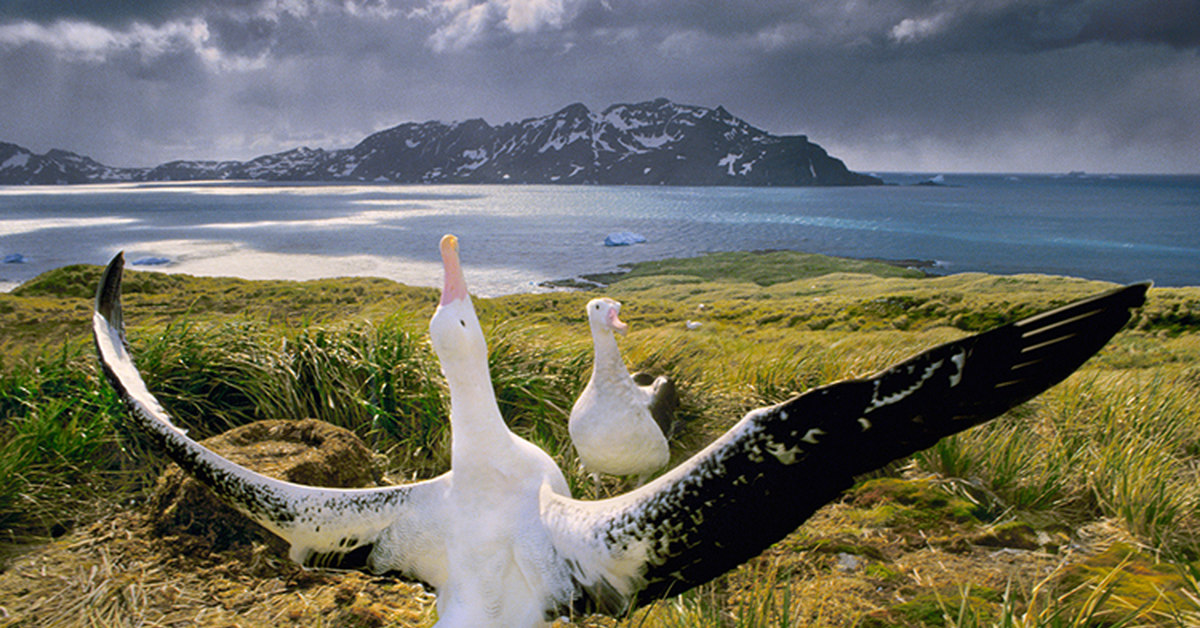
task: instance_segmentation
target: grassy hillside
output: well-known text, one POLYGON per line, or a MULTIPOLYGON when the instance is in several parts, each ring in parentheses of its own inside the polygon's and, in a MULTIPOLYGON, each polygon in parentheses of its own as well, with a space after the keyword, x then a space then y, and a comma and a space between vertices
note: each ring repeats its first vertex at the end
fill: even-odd
MULTIPOLYGON (((992 423, 972 429, 868 479, 761 557, 714 583, 637 613, 629 625, 661 626, 892 625, 1119 625, 1182 625, 1200 618, 1200 477, 1200 288, 1154 289, 1129 328, 1068 381, 992 423)), ((930 346, 1102 290, 1107 284, 1060 277, 966 274, 935 278, 884 264, 776 252, 727 254, 638 265, 597 291, 515 295, 476 301, 491 346, 491 366, 502 410, 514 430, 546 448, 559 461, 577 495, 589 493, 566 434, 566 412, 587 378, 591 349, 582 307, 600 293, 619 299, 632 330, 620 343, 631 367, 670 374, 680 383, 686 429, 671 448, 675 462, 700 449, 749 410, 835 379, 866 374, 930 346)), ((447 394, 424 331, 437 291, 370 279, 266 282, 128 272, 125 302, 130 341, 150 387, 193 436, 205 437, 257 419, 314 417, 352 429, 381 454, 381 466, 394 478, 428 477, 447 468, 447 394)), ((98 376, 88 336, 91 294, 100 269, 76 266, 50 272, 0 297, 0 537, 12 546, 57 536, 69 540, 39 552, 79 546, 89 524, 144 498, 163 463, 124 427, 121 404, 98 376)), ((140 606, 97 599, 89 608, 123 624, 157 609, 152 592, 142 591, 140 606)), ((4 578, 22 570, 0 573, 0 593, 27 590, 8 610, 32 609, 28 581, 6 590, 4 578)), ((342 626, 323 611, 312 618, 293 608, 296 623, 342 626)), ((284 598, 265 595, 253 608, 267 609, 284 598)), ((256 626, 249 606, 237 615, 256 626)))

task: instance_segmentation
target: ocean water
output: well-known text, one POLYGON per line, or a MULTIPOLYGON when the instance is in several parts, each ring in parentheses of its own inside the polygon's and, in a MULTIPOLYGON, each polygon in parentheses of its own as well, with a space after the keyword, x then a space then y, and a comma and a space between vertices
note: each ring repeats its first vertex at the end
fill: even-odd
POLYGON ((475 293, 490 295, 537 290, 540 282, 619 268, 624 263, 729 250, 789 249, 843 256, 937 261, 933 272, 1045 273, 1126 282, 1150 279, 1161 285, 1200 285, 1200 176, 1139 176, 945 175, 940 186, 917 186, 928 174, 881 174, 890 186, 853 188, 713 188, 541 186, 438 186, 367 184, 182 183, 28 187, 0 187, 0 260, 19 255, 19 262, 0 263, 0 289, 8 289, 46 270, 72 263, 103 264, 119 249, 139 268, 203 275, 299 279, 353 275, 386 277, 416 286, 440 284, 439 237, 446 232, 458 235, 469 284, 475 293), (647 242, 619 248, 602 245, 606 234, 627 230, 643 235, 647 242))

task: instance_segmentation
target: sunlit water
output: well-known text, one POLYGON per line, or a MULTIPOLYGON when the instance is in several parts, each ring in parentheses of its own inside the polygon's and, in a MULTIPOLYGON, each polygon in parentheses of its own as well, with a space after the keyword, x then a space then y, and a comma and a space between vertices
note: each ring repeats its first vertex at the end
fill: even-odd
POLYGON ((928 176, 884 175, 894 186, 859 188, 712 188, 545 186, 449 186, 223 183, 21 187, 0 187, 0 259, 19 254, 21 262, 0 264, 0 288, 7 289, 51 268, 74 263, 100 264, 122 249, 131 262, 163 257, 168 263, 140 268, 205 275, 299 279, 353 275, 386 277, 414 285, 438 286, 440 271, 437 244, 442 233, 456 233, 473 292, 489 295, 535 290, 540 282, 617 268, 623 263, 728 250, 790 249, 853 257, 937 260, 934 272, 1047 273, 1125 282, 1150 279, 1161 285, 1200 285, 1200 177, 1087 177, 947 175, 943 187, 907 185, 928 176), (624 247, 603 246, 606 234, 627 230, 643 235, 648 242, 624 247))

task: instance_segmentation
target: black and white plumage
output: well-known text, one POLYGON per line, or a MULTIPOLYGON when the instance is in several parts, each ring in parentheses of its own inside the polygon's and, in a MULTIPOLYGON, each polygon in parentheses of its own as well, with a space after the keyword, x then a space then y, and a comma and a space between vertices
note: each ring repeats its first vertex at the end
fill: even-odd
POLYGON ((656 378, 643 373, 631 376, 621 356, 614 334, 625 334, 629 326, 619 319, 621 303, 609 298, 596 298, 587 303, 586 308, 594 349, 593 368, 589 379, 569 415, 569 433, 584 469, 594 474, 601 473, 620 476, 637 475, 641 484, 669 462, 669 448, 667 439, 678 403, 673 382, 664 376, 656 378))
POLYGON ((291 559, 307 565, 361 566, 375 572, 398 571, 436 587, 440 626, 536 626, 563 613, 597 611, 616 614, 661 596, 680 593, 741 564, 784 536, 852 483, 853 477, 997 415, 1062 380, 1105 344, 1144 300, 1146 284, 1121 288, 1033 317, 934 348, 872 376, 823 386, 778 405, 754 410, 707 448, 643 487, 614 498, 591 502, 569 498, 561 473, 546 453, 508 431, 500 417, 487 373, 485 342, 459 270, 456 243, 449 237, 442 242, 447 284, 429 330, 451 388, 452 470, 436 478, 403 486, 366 489, 321 489, 277 481, 241 468, 197 444, 176 427, 143 382, 126 347, 119 296, 123 259, 118 255, 108 267, 97 292, 93 330, 104 372, 130 407, 137 423, 163 446, 172 458, 253 519, 291 543, 291 559))

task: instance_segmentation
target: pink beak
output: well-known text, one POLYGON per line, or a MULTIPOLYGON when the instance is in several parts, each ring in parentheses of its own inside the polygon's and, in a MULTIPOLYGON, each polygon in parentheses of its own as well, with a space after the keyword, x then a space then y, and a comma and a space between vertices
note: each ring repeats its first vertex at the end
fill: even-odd
POLYGON ((628 330, 628 325, 618 318, 619 311, 616 308, 609 310, 608 317, 608 324, 618 333, 624 335, 628 330))
POLYGON ((440 304, 447 304, 456 300, 468 298, 467 289, 459 258, 457 236, 447 234, 441 239, 440 249, 444 267, 444 286, 440 304))

